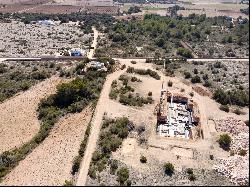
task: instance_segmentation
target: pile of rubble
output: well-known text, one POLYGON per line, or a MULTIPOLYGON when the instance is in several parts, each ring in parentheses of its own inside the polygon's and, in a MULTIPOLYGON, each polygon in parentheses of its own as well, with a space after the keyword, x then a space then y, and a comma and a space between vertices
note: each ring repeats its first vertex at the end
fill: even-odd
POLYGON ((237 120, 231 117, 228 118, 219 120, 215 120, 216 128, 217 132, 227 132, 231 134, 232 134, 232 139, 233 139, 232 143, 230 147, 232 155, 230 156, 226 159, 219 159, 219 161, 218 165, 215 165, 214 168, 217 172, 229 178, 230 178, 231 182, 238 185, 247 185, 249 181, 249 129, 243 121, 237 120), (238 155, 242 149, 243 150, 245 151, 245 154, 238 155))
POLYGON ((226 132, 230 133, 234 135, 238 135, 240 132, 244 132, 249 133, 249 128, 243 121, 239 120, 236 119, 232 117, 227 117, 229 118, 223 119, 215 120, 215 127, 218 132, 226 132))

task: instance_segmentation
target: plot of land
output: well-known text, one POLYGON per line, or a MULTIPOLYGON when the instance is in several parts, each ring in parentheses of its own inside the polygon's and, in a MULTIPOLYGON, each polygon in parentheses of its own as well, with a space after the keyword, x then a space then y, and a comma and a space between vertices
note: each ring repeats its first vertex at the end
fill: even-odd
POLYGON ((0 153, 7 151, 16 147, 18 147, 27 142, 34 137, 40 128, 40 124, 38 120, 36 111, 39 103, 41 99, 52 94, 56 91, 56 87, 61 81, 61 79, 57 77, 53 77, 49 79, 34 86, 29 90, 25 92, 11 98, 0 105, 0 143, 1 141, 0 148, 0 153))
POLYGON ((71 174, 70 174, 74 157, 78 154, 78 150, 81 142, 83 139, 87 125, 90 121, 92 114, 91 108, 87 108, 80 113, 75 114, 71 114, 61 119, 55 126, 50 134, 41 145, 38 146, 27 158, 20 162, 18 166, 10 173, 6 177, 0 185, 50 185, 59 185, 59 186, 63 185, 65 180, 71 180, 71 174))
POLYGON ((69 49, 80 48, 84 41, 88 41, 88 39, 92 36, 88 35, 84 35, 77 25, 73 24, 60 24, 54 26, 50 26, 35 24, 30 24, 26 25, 23 23, 14 21, 11 23, 0 23, 0 30, 1 34, 0 39, 0 43, 1 49, 0 56, 5 57, 31 57, 45 55, 55 55, 60 53, 64 54, 65 50, 69 49))

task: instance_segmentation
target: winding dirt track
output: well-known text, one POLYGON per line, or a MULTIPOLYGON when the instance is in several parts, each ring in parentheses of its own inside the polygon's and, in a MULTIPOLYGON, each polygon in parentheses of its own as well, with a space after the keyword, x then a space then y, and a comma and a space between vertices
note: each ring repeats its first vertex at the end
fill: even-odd
POLYGON ((13 185, 32 185, 39 186, 43 185, 50 186, 58 185, 60 186, 64 184, 65 180, 71 180, 71 175, 70 173, 74 157, 78 154, 80 144, 83 139, 87 125, 90 122, 92 114, 92 109, 88 107, 80 113, 74 114, 69 115, 59 120, 48 137, 44 141, 41 145, 40 145, 30 154, 22 161, 19 164, 11 173, 9 173, 0 185, 8 186, 13 185))
POLYGON ((40 124, 37 118, 36 110, 37 110, 40 99, 44 98, 49 95, 55 93, 56 87, 62 80, 58 77, 53 77, 46 80, 32 87, 27 91, 13 97, 1 104, 0 105, 0 154, 5 151, 7 151, 20 146, 28 141, 33 138, 40 128, 40 124))

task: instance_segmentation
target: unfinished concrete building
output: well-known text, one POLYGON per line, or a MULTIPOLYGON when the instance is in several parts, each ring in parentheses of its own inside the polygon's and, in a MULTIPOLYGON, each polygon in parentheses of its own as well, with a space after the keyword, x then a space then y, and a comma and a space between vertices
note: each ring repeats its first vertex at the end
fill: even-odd
POLYGON ((178 93, 172 93, 162 88, 161 93, 160 101, 156 108, 157 116, 157 126, 156 130, 157 132, 160 136, 171 137, 176 137, 189 139, 192 138, 192 132, 191 128, 199 125, 200 121, 199 113, 198 108, 196 103, 195 103, 190 99, 178 93))

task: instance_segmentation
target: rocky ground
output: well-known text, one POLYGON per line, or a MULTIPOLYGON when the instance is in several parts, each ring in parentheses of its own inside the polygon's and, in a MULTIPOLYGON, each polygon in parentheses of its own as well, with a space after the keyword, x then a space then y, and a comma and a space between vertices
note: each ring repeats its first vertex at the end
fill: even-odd
POLYGON ((25 24, 21 22, 15 21, 10 22, 12 23, 0 23, 0 57, 32 57, 44 55, 54 55, 62 52, 66 49, 81 48, 85 41, 88 41, 91 37, 90 35, 86 35, 77 27, 76 23, 72 24, 57 24, 53 26, 49 26, 36 24, 25 24))
MULTIPOLYGON (((168 186, 179 185, 186 186, 186 185, 190 186, 199 185, 212 186, 217 185, 221 186, 226 185, 230 186, 234 184, 228 181, 225 177, 219 176, 215 171, 211 170, 193 170, 196 179, 193 181, 188 180, 188 175, 185 168, 183 171, 178 171, 174 173, 171 177, 164 173, 163 164, 155 160, 155 161, 152 165, 148 171, 142 172, 136 170, 130 167, 123 163, 119 162, 119 167, 125 167, 129 168, 130 177, 128 179, 132 181, 132 185, 139 186, 168 186)), ((117 181, 117 176, 110 174, 109 168, 108 168, 99 175, 101 176, 94 180, 88 177, 87 185, 91 185, 91 186, 104 184, 109 186, 116 185, 120 185, 117 181)))

